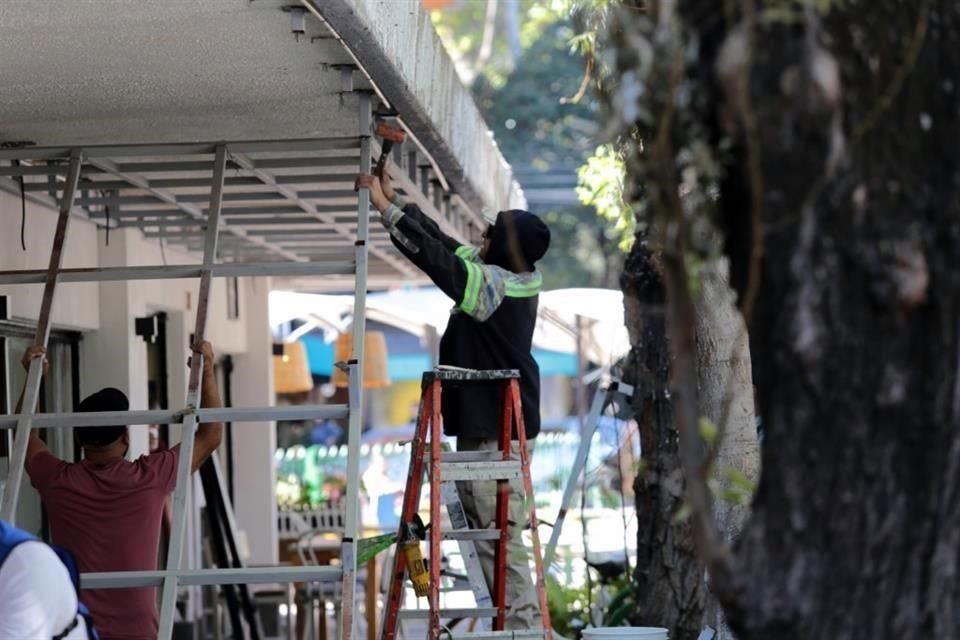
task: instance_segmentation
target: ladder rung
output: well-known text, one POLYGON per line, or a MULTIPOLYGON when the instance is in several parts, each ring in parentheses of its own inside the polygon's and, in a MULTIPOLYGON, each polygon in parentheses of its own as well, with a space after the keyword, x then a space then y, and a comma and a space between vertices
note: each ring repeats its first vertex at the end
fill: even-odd
POLYGON ((500 451, 459 451, 455 452, 443 452, 440 460, 444 463, 477 462, 490 462, 503 461, 503 453, 500 451))
POLYGON ((477 632, 459 631, 456 629, 452 629, 442 635, 445 640, 495 640, 499 639, 512 640, 534 640, 546 638, 544 630, 537 630, 533 629, 529 630, 501 631, 481 631, 477 632))
MULTIPOLYGON (((46 428, 81 427, 110 425, 177 424, 182 423, 185 411, 152 410, 148 411, 107 412, 83 412, 36 414, 29 416, 18 414, 0 416, 0 429, 16 427, 19 420, 29 417, 34 428, 46 428)), ((228 422, 232 423, 297 420, 315 418, 339 419, 348 416, 348 405, 287 405, 260 408, 250 407, 202 408, 197 411, 199 422, 228 422)))
POLYGON ((279 566, 277 567, 249 567, 237 569, 219 569, 185 570, 172 572, 160 571, 141 571, 90 573, 81 574, 81 588, 111 589, 144 586, 161 586, 165 576, 176 576, 180 585, 191 586, 229 584, 253 584, 336 581, 342 578, 341 568, 334 566, 279 566))
MULTIPOLYGON (((201 277, 202 265, 158 265, 148 266, 62 269, 58 271, 58 280, 63 283, 193 278, 201 277)), ((211 275, 215 277, 275 276, 341 275, 350 275, 355 273, 355 264, 351 261, 318 261, 310 262, 236 263, 219 263, 212 266, 211 275)), ((0 284, 28 284, 45 282, 48 271, 44 270, 0 271, 0 284)))
POLYGON ((518 479, 522 477, 521 465, 520 461, 502 461, 498 462, 480 462, 446 463, 441 465, 441 481, 466 481, 505 480, 518 479))
MULTIPOLYGON (((440 608, 439 613, 441 618, 491 618, 496 616, 499 611, 495 608, 475 608, 440 608)), ((409 619, 429 619, 431 613, 429 609, 404 609, 399 612, 401 617, 409 619)))
POLYGON ((500 531, 497 529, 454 529, 442 531, 442 540, 496 540, 500 538, 500 531))

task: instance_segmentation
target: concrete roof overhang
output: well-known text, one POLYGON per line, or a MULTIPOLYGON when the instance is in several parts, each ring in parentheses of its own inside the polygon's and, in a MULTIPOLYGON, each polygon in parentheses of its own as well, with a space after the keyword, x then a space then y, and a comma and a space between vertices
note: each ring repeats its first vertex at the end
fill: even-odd
MULTIPOLYGON (((71 2, 6 1, 0 15, 0 147, 0 186, 16 191, 15 178, 23 175, 28 196, 50 203, 56 200, 70 149, 83 148, 89 159, 85 164, 78 213, 104 221, 109 209, 111 226, 138 226, 144 233, 193 250, 202 246, 204 211, 216 142, 228 143, 229 160, 225 191, 221 260, 236 261, 341 259, 352 254, 358 211, 352 181, 359 168, 360 138, 371 130, 361 113, 362 91, 371 97, 374 114, 393 115, 411 137, 393 156, 399 187, 456 237, 470 242, 483 226, 482 211, 522 205, 522 196, 417 0, 170 0, 132 3, 127 0, 75 0, 71 2), (412 50, 430 57, 413 65, 412 50), (384 31, 384 15, 398 24, 384 31)), ((403 261, 377 224, 370 227, 370 285, 374 287, 421 277, 403 261)), ((285 285, 303 289, 345 288, 353 279, 326 277, 321 281, 286 280, 285 285)))

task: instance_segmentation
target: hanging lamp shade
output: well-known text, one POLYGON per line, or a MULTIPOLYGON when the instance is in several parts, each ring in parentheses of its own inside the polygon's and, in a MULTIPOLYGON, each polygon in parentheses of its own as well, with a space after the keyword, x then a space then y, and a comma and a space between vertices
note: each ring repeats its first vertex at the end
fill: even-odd
MULTIPOLYGON (((387 349, 385 335, 381 332, 372 331, 365 333, 363 385, 365 389, 382 388, 390 385, 387 361, 387 349)), ((335 344, 335 362, 346 362, 350 360, 353 354, 353 333, 345 332, 339 335, 335 344)), ((336 366, 331 377, 331 381, 336 387, 345 388, 349 386, 349 374, 336 366)))
POLYGON ((304 342, 298 341, 282 344, 282 355, 273 355, 274 381, 275 394, 290 394, 306 392, 312 390, 314 386, 304 342))

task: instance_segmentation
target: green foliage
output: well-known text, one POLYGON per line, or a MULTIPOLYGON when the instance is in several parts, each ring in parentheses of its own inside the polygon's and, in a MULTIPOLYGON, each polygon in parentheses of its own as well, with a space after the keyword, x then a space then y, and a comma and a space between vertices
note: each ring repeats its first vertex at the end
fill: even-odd
POLYGON ((726 502, 733 504, 744 505, 749 503, 755 491, 755 483, 747 477, 740 470, 731 467, 724 471, 726 481, 719 497, 726 502))
MULTIPOLYGON (((575 103, 565 99, 577 94, 584 79, 585 64, 580 52, 592 46, 593 33, 579 33, 568 13, 576 7, 606 4, 606 0, 519 0, 521 56, 512 61, 503 24, 508 2, 498 5, 498 25, 491 58, 470 88, 505 158, 513 167, 521 185, 538 183, 538 179, 565 181, 549 188, 575 188, 578 169, 595 153, 599 106, 591 94, 575 103)), ((591 205, 551 206, 532 209, 546 220, 552 231, 551 250, 539 264, 547 289, 564 287, 617 286, 623 256, 618 246, 627 232, 614 219, 598 218, 591 205)), ((452 56, 466 63, 475 61, 481 44, 486 1, 468 0, 432 14, 436 26, 452 56)))
POLYGON ((701 416, 698 421, 698 425, 701 438, 709 445, 712 446, 716 444, 718 436, 718 429, 716 424, 711 420, 705 416, 701 416))
POLYGON ((626 574, 616 580, 611 588, 614 594, 609 603, 603 617, 603 625, 610 627, 619 626, 628 621, 636 612, 639 600, 636 585, 626 574))
POLYGON ((633 213, 624 200, 624 183, 625 169, 622 156, 614 146, 608 144, 597 147, 595 151, 578 170, 577 196, 584 205, 593 207, 600 217, 613 223, 622 250, 629 251, 635 233, 636 221, 633 213))
MULTIPOLYGON (((500 88, 505 85, 508 77, 518 66, 518 61, 514 59, 505 34, 506 15, 510 5, 503 0, 499 1, 492 51, 489 61, 480 69, 474 69, 482 44, 487 4, 485 0, 465 0, 444 9, 431 12, 431 19, 446 48, 463 76, 475 74, 484 78, 491 87, 500 88)), ((521 47, 525 50, 531 47, 551 25, 568 17, 575 6, 574 0, 519 0, 517 20, 521 47)))
POLYGON ((545 577, 547 594, 547 602, 553 630, 558 633, 565 636, 572 636, 578 629, 585 627, 589 618, 587 607, 589 600, 586 586, 576 587, 564 587, 550 574, 545 577))

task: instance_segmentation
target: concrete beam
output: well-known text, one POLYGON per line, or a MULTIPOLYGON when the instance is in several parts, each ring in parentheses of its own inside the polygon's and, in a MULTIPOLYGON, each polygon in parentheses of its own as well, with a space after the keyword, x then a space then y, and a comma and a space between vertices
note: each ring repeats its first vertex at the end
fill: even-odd
POLYGON ((432 158, 434 164, 457 193, 476 211, 526 207, 522 190, 512 176, 512 170, 501 154, 469 92, 461 83, 454 67, 419 0, 300 0, 326 22, 350 51, 381 94, 400 115, 400 120, 432 158))

